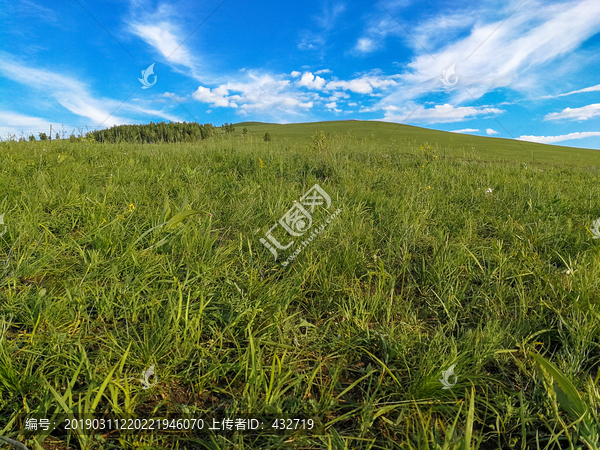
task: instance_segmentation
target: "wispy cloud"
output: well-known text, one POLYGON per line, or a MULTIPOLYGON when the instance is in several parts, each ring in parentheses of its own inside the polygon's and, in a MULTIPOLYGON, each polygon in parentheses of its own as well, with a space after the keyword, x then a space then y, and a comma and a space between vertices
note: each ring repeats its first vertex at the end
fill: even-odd
POLYGON ((466 129, 456 130, 451 131, 449 132, 458 133, 467 133, 478 132, 479 130, 480 129, 467 128, 466 129))
POLYGON ((600 131, 596 132, 578 132, 570 133, 565 135, 551 136, 520 136, 517 140, 527 141, 548 144, 570 140, 585 138, 590 137, 595 137, 600 136, 600 131))
POLYGON ((9 134, 19 137, 23 134, 27 139, 30 134, 33 134, 37 139, 37 131, 45 128, 48 133, 51 123, 45 119, 21 114, 10 111, 0 111, 0 138, 8 137, 9 134))
POLYGON ((163 2, 154 10, 150 10, 146 3, 132 2, 132 10, 127 20, 128 31, 137 36, 153 48, 177 70, 179 65, 189 70, 188 75, 199 80, 203 80, 203 65, 197 53, 191 48, 186 40, 189 36, 189 30, 184 30, 184 21, 179 10, 172 5, 163 2))
POLYGON ((110 99, 97 99, 90 94, 86 85, 78 80, 72 77, 20 64, 11 60, 10 55, 4 54, 0 58, 0 73, 5 77, 39 91, 41 95, 49 96, 69 111, 79 116, 88 118, 96 123, 93 125, 99 125, 104 122, 110 117, 110 123, 120 124, 127 123, 127 119, 117 116, 111 116, 111 112, 121 103, 110 99))
POLYGON ((361 53, 368 53, 372 52, 378 47, 376 43, 373 39, 367 38, 359 38, 356 44, 355 50, 361 53))
POLYGON ((560 112, 556 113, 550 113, 545 116, 544 120, 559 120, 563 119, 580 120, 587 120, 593 117, 600 115, 600 103, 597 103, 578 108, 567 108, 560 112))
MULTIPOLYGON (((174 122, 181 122, 184 120, 179 117, 165 112, 163 111, 136 106, 134 107, 130 107, 126 108, 138 113, 142 113, 150 116, 154 116, 174 122)), ((172 100, 170 96, 168 97, 172 100)))
MULTIPOLYGON (((140 105, 103 97, 98 98, 93 95, 86 84, 71 76, 29 66, 15 61, 7 54, 0 53, 0 75, 12 80, 37 91, 37 95, 42 99, 51 99, 73 114, 92 121, 92 126, 109 125, 132 123, 133 119, 111 114, 116 110, 152 115, 175 121, 180 119, 166 112, 148 108, 140 105)), ((31 125, 38 125, 35 121, 31 125)))
POLYGON ((305 30, 301 32, 301 37, 297 45, 298 49, 303 50, 322 50, 326 43, 329 35, 335 28, 339 18, 346 9, 345 3, 334 3, 327 1, 322 4, 321 13, 313 17, 317 25, 317 30, 305 30))
POLYGON ((572 95, 582 93, 586 93, 591 92, 600 91, 600 84, 598 85, 592 86, 590 87, 572 91, 565 93, 553 96, 545 96, 541 98, 555 98, 572 95))
POLYGON ((397 82, 390 77, 378 76, 370 76, 366 75, 350 80, 337 80, 328 82, 326 86, 327 90, 333 90, 337 89, 348 90, 355 93, 364 94, 371 94, 374 89, 382 88, 384 89, 397 85, 397 82))
MULTIPOLYGON (((506 21, 501 23, 517 5, 511 1, 502 8, 495 6, 497 2, 483 2, 482 14, 461 19, 455 12, 448 16, 436 14, 428 21, 419 24, 418 40, 426 45, 431 55, 426 52, 415 42, 404 34, 405 42, 409 42, 416 54, 404 67, 408 69, 398 78, 398 85, 390 94, 383 97, 378 105, 382 111, 385 106, 404 104, 409 101, 414 101, 427 93, 442 89, 440 78, 442 71, 456 63, 457 87, 447 93, 447 102, 456 105, 468 103, 498 89, 506 89, 529 94, 544 85, 556 82, 548 78, 549 64, 577 49, 582 43, 597 33, 600 26, 600 1, 590 0, 547 4, 539 1, 529 0, 506 21), (439 22, 456 25, 455 30, 450 38, 440 39, 439 22)), ((385 19, 385 26, 395 28, 394 34, 400 33, 398 25, 385 19)))
POLYGON ((131 24, 131 31, 157 50, 164 58, 168 58, 173 63, 180 64, 191 69, 196 67, 195 58, 185 45, 180 45, 183 40, 179 35, 177 28, 174 24, 166 21, 156 23, 145 23, 135 22, 131 24))
POLYGON ((445 123, 458 122, 477 117, 503 113, 505 111, 495 108, 487 108, 467 106, 465 107, 459 107, 449 104, 437 105, 432 108, 424 109, 418 105, 410 102, 409 106, 400 108, 392 105, 383 108, 385 111, 384 121, 403 122, 407 120, 416 123, 445 123))

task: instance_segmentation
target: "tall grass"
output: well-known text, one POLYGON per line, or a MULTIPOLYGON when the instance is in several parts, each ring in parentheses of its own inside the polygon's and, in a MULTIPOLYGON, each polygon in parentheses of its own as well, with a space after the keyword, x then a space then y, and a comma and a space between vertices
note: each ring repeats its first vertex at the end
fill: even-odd
MULTIPOLYGON (((99 144, 58 142, 4 143, 0 150, 0 211, 9 230, 0 239, 0 435, 35 448, 284 448, 378 449, 599 448, 590 439, 599 404, 598 389, 600 261, 598 243, 586 228, 600 215, 598 171, 548 166, 543 171, 523 165, 446 160, 434 146, 423 143, 410 147, 383 146, 347 135, 315 134, 309 146, 267 143, 259 136, 226 136, 196 144, 162 145, 99 144), (182 433, 50 433, 26 431, 23 420, 35 413, 39 417, 127 417, 276 418, 282 415, 315 420, 314 430, 182 433), (277 262, 258 239, 316 182, 343 212, 285 268, 278 264, 289 255, 283 251, 277 262), (138 380, 152 363, 159 383, 146 390, 138 380), (453 363, 457 378, 452 389, 443 389, 439 377, 453 363), (574 408, 562 394, 578 395, 574 408)), ((321 225, 329 214, 317 209, 314 224, 321 225)))

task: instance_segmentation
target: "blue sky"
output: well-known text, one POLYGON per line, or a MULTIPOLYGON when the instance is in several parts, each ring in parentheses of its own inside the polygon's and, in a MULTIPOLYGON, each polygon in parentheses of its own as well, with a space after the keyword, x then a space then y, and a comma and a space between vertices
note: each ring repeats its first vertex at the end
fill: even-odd
POLYGON ((366 1, 242 1, 238 0, 174 1, 4 0, 0 10, 0 136, 36 133, 50 128, 70 133, 75 126, 104 127, 118 124, 157 121, 195 121, 219 125, 225 122, 257 121, 287 123, 353 119, 390 121, 441 130, 589 148, 600 149, 600 0, 567 1, 537 0, 428 1, 394 0, 366 1), (153 73, 146 80, 152 86, 143 90, 142 71, 153 64, 153 73))

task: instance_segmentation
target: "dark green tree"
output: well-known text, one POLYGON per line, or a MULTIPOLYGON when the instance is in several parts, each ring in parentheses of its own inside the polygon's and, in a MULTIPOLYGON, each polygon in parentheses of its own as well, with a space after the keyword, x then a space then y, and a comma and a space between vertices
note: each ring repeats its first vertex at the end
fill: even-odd
POLYGON ((248 129, 245 127, 244 126, 242 133, 243 135, 247 135, 248 133, 248 129))
POLYGON ((29 136, 29 140, 30 142, 34 142, 36 140, 34 135, 33 134, 29 136))
POLYGON ((264 141, 269 142, 271 141, 271 137, 269 133, 267 131, 263 137, 264 141))
POLYGON ((56 133, 55 139, 58 140, 60 139, 59 133, 56 133))
POLYGON ((214 135, 215 127, 211 124, 207 124, 201 125, 195 122, 187 123, 170 123, 166 124, 165 122, 155 123, 151 122, 150 124, 140 125, 127 125, 115 126, 109 129, 92 131, 90 136, 99 142, 109 142, 156 143, 163 142, 167 143, 182 142, 193 142, 197 140, 209 138, 214 135))
POLYGON ((46 134, 47 133, 40 132, 39 134, 38 132, 40 139, 41 140, 47 140, 48 138, 46 134))

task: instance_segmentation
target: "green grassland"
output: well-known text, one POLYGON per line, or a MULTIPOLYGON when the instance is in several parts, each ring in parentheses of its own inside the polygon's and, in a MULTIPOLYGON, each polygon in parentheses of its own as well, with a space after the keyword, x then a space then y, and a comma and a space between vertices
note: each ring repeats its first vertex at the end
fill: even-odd
POLYGON ((424 143, 430 143, 448 157, 462 157, 466 154, 486 161, 521 161, 548 164, 564 164, 588 166, 600 166, 600 152, 595 150, 540 144, 509 139, 494 138, 446 132, 411 126, 385 122, 367 121, 332 121, 328 122, 319 122, 317 127, 314 123, 286 124, 271 124, 255 122, 244 122, 235 125, 235 133, 241 135, 243 128, 247 128, 249 133, 261 137, 268 131, 274 143, 301 145, 309 145, 316 130, 329 134, 343 135, 350 132, 359 142, 368 141, 370 145, 383 148, 390 146, 401 149, 417 148, 424 143))
POLYGON ((188 144, 100 144, 92 142, 46 141, 0 144, 0 234, 0 288, 0 436, 25 443, 29 449, 105 448, 304 449, 599 449, 600 244, 589 229, 600 214, 599 160, 594 151, 437 132, 411 127, 369 122, 329 122, 297 125, 235 124, 235 132, 188 144), (327 226, 285 267, 281 266, 297 246, 279 252, 277 261, 259 239, 316 183, 331 197, 331 208, 317 207, 312 214, 313 228, 327 226), (29 419, 202 418, 206 423, 202 431, 27 431, 24 420, 29 419), (265 430, 207 430, 214 419, 254 418, 264 423, 265 430), (312 421, 311 430, 293 421, 290 430, 272 427, 278 417, 312 421), (143 371, 155 365, 150 389, 141 383, 143 371), (453 366, 455 374, 442 383, 443 373, 453 366), (340 214, 328 224, 326 219, 339 208, 340 214), (268 130, 271 143, 261 138, 268 130))

